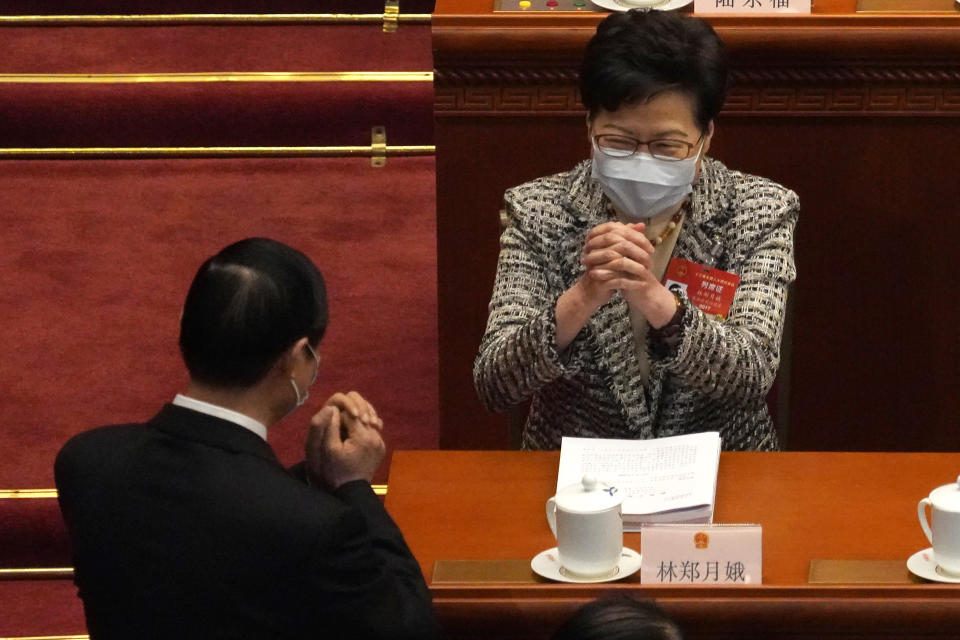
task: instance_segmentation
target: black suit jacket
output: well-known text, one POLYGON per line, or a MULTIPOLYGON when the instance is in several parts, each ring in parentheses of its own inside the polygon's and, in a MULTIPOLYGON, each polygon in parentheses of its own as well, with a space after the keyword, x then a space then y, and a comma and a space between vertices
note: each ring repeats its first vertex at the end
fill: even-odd
POLYGON ((255 434, 235 424, 169 404, 148 423, 103 427, 74 436, 59 453, 55 468, 60 505, 74 545, 75 580, 84 603, 89 633, 95 640, 115 638, 393 638, 432 637, 436 632, 427 589, 418 565, 389 516, 367 482, 351 482, 330 493, 304 483, 280 465, 269 445, 255 434))

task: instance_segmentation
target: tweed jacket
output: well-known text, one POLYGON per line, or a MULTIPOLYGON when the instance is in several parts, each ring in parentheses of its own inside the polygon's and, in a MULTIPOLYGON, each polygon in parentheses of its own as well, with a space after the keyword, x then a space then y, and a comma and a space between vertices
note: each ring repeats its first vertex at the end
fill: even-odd
POLYGON ((601 187, 592 179, 589 159, 568 172, 541 178, 506 191, 505 199, 509 223, 501 237, 501 248, 486 330, 474 366, 474 382, 482 403, 495 412, 528 400, 532 401, 522 438, 523 449, 558 449, 562 436, 645 439, 705 431, 719 431, 726 450, 772 450, 778 448, 777 436, 764 400, 777 372, 788 286, 795 278, 793 234, 799 211, 797 194, 768 180, 727 169, 722 163, 705 157, 691 197, 691 207, 676 242, 674 256, 740 275, 740 283, 727 318, 723 322, 707 316, 687 301, 679 345, 658 359, 647 341, 650 375, 644 380, 627 304, 618 292, 598 310, 562 354, 556 349, 556 301, 585 271, 579 260, 588 230, 611 219, 601 187))

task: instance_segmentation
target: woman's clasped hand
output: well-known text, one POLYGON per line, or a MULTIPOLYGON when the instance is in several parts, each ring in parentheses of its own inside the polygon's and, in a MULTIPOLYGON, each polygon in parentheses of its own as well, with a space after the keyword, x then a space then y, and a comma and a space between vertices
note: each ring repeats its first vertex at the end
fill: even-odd
POLYGON ((672 295, 660 282, 653 272, 653 254, 655 249, 651 241, 644 235, 645 223, 626 223, 611 221, 596 226, 588 233, 580 262, 587 269, 583 277, 590 283, 586 286, 594 293, 599 306, 608 302, 614 291, 620 291, 629 305, 644 314, 650 324, 655 327, 661 326, 670 319, 675 308, 672 295), (662 314, 657 315, 657 304, 666 301, 666 318, 662 314))

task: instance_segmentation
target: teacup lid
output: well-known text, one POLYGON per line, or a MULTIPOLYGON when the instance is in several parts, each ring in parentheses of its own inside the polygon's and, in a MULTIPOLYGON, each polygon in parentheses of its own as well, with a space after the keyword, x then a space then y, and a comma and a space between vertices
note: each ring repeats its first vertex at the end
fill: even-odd
POLYGON ((960 512, 960 477, 958 477, 957 482, 941 486, 933 490, 930 495, 930 499, 936 508, 946 511, 956 512, 960 512))
POLYGON ((594 513, 608 510, 621 504, 623 496, 619 489, 599 481, 594 474, 586 473, 580 483, 572 484, 561 489, 556 496, 557 507, 563 511, 575 513, 594 513))

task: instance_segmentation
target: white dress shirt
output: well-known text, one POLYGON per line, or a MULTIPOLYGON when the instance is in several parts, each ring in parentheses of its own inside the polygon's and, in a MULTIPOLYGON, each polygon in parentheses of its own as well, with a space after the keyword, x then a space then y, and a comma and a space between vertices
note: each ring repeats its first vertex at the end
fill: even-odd
POLYGON ((246 415, 217 405, 191 398, 181 394, 177 394, 172 404, 232 422, 253 432, 266 441, 267 437, 267 427, 262 423, 246 415))

